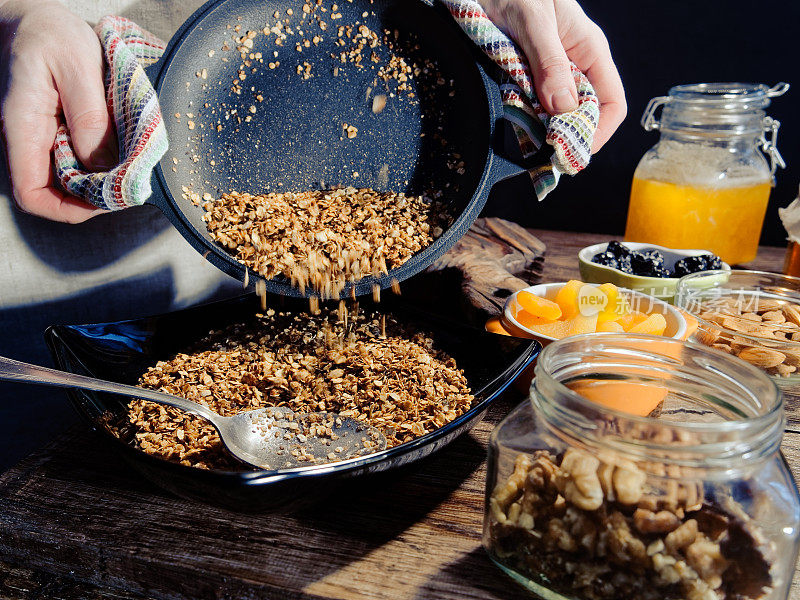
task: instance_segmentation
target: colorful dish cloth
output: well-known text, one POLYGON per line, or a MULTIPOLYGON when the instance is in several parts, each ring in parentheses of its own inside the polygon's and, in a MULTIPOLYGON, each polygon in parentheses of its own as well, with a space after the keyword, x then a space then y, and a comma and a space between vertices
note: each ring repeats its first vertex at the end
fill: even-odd
POLYGON ((95 173, 86 171, 75 156, 67 127, 63 124, 58 128, 54 146, 56 173, 65 190, 103 209, 116 210, 143 204, 152 192, 150 185, 152 171, 168 149, 167 135, 156 93, 143 68, 157 61, 164 52, 165 43, 127 19, 113 16, 103 17, 95 29, 103 47, 107 63, 106 78, 107 101, 109 112, 113 115, 119 142, 120 164, 110 171, 95 173))
POLYGON ((579 106, 575 111, 551 117, 539 103, 535 93, 528 63, 518 46, 494 24, 476 0, 441 0, 463 30, 477 46, 505 72, 505 80, 500 84, 505 118, 511 122, 519 142, 523 157, 528 158, 534 155, 545 142, 554 148, 550 162, 533 168, 529 171, 537 196, 541 200, 556 186, 560 173, 575 174, 587 166, 590 159, 592 141, 599 117, 599 101, 586 76, 573 64, 572 73, 577 87, 579 106))

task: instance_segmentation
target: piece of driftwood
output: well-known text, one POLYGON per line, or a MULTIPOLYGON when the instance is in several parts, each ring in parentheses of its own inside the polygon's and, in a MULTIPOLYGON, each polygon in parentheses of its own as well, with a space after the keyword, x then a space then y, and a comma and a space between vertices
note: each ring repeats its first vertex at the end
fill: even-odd
POLYGON ((545 244, 528 230, 512 222, 496 218, 481 218, 476 221, 468 232, 451 250, 436 261, 423 273, 402 284, 403 293, 417 300, 428 298, 435 303, 457 303, 460 310, 476 325, 480 325, 488 316, 497 314, 501 311, 507 297, 518 290, 538 282, 541 276, 546 249, 545 244))

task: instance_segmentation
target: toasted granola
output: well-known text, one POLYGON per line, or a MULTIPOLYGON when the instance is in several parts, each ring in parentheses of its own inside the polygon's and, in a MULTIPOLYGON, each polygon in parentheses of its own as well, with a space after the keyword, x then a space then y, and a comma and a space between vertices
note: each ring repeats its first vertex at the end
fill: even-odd
POLYGON ((206 200, 202 205, 206 211, 203 218, 214 240, 223 246, 240 262, 267 279, 283 275, 304 293, 308 288, 325 298, 338 298, 346 283, 371 275, 378 276, 404 264, 411 256, 427 247, 449 226, 451 218, 441 203, 417 196, 348 187, 332 190, 260 194, 230 192, 215 200, 206 200))
MULTIPOLYGON (((433 347, 433 340, 425 333, 413 331, 390 317, 349 313, 342 305, 339 310, 324 310, 318 315, 269 311, 255 317, 255 323, 241 323, 209 334, 190 351, 158 363, 142 375, 138 385, 191 399, 225 416, 270 406, 283 406, 299 413, 325 411, 352 417, 380 429, 391 448, 435 430, 470 410, 473 400, 467 380, 453 358, 433 347)), ((128 418, 132 442, 145 452, 186 465, 210 469, 243 468, 225 450, 214 428, 201 418, 141 399, 129 402, 128 418)))

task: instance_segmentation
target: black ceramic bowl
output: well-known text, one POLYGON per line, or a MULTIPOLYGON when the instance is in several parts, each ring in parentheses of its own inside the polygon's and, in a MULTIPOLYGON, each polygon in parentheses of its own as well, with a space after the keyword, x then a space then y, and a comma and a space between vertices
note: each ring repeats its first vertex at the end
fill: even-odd
MULTIPOLYGON (((106 422, 123 413, 128 400, 111 394, 69 390, 68 395, 79 414, 134 467, 158 485, 180 496, 211 503, 246 512, 295 509, 310 500, 318 499, 348 478, 385 471, 422 459, 446 445, 480 421, 489 405, 538 354, 542 346, 535 342, 491 334, 478 329, 447 321, 390 299, 377 306, 377 310, 384 310, 430 333, 437 346, 450 354, 464 371, 475 396, 474 408, 446 426, 407 443, 372 455, 335 464, 280 471, 225 471, 196 469, 151 456, 129 445, 112 434, 106 422)), ((61 325, 48 328, 45 335, 58 369, 131 384, 150 366, 177 353, 207 334, 209 330, 253 318, 258 302, 253 294, 234 299, 195 307, 167 314, 135 320, 85 325, 61 325)), ((276 297, 274 309, 299 309, 307 308, 307 302, 276 297)))

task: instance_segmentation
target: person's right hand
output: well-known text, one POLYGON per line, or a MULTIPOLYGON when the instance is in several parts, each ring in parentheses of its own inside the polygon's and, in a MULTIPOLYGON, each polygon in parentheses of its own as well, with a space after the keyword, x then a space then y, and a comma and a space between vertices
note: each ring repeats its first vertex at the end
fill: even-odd
POLYGON ((14 199, 21 210, 53 220, 74 223, 81 222, 103 211, 57 188, 53 182, 52 151, 59 119, 64 119, 70 131, 74 150, 83 165, 92 170, 107 170, 115 165, 117 149, 114 128, 107 109, 103 81, 103 57, 99 39, 88 24, 70 12, 60 2, 49 0, 0 0, 0 64, 4 68, 5 86, 0 91, 0 111, 14 199))
POLYGON ((624 119, 627 109, 622 82, 612 58, 608 43, 601 29, 589 19, 576 0, 478 0, 494 23, 512 37, 521 47, 529 62, 538 98, 549 114, 554 115, 575 110, 578 106, 578 94, 570 68, 570 60, 585 74, 596 92, 600 105, 599 122, 593 138, 592 154, 597 152, 608 140, 624 119))

